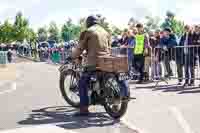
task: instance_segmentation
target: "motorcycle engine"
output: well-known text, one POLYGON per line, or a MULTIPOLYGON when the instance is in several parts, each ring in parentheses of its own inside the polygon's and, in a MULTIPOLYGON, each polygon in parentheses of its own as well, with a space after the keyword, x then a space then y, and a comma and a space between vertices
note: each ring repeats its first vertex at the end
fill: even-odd
POLYGON ((100 95, 100 82, 98 80, 94 83, 93 88, 93 89, 96 93, 97 92, 98 95, 100 95))
POLYGON ((93 105, 97 105, 95 104, 100 102, 100 96, 101 98, 100 91, 101 93, 100 89, 100 85, 99 81, 94 82, 93 80, 92 88, 93 89, 89 91, 92 92, 90 94, 90 98, 92 106, 93 105))
POLYGON ((91 103, 94 105, 101 103, 104 96, 104 93, 102 89, 101 88, 101 84, 100 79, 99 81, 96 75, 93 75, 91 78, 91 83, 92 87, 91 85, 92 90, 91 91, 91 96, 90 94, 91 98, 91 103))

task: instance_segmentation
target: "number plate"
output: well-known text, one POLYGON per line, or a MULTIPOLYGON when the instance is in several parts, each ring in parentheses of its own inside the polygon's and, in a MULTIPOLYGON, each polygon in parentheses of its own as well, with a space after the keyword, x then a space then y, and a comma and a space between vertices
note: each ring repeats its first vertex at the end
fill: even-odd
POLYGON ((125 80, 129 80, 129 76, 128 73, 120 73, 119 75, 119 79, 120 81, 125 80))

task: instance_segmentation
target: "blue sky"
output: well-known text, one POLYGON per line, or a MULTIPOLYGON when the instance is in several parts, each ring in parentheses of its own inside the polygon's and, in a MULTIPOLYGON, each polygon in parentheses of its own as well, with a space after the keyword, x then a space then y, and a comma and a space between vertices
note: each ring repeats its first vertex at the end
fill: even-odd
POLYGON ((12 20, 17 11, 22 11, 25 16, 29 18, 32 27, 37 28, 44 25, 49 23, 50 21, 54 21, 60 24, 64 23, 67 18, 70 17, 76 22, 80 17, 84 17, 91 14, 100 13, 107 17, 108 21, 116 25, 121 26, 126 25, 130 17, 134 17, 140 20, 145 16, 150 15, 163 17, 166 11, 170 9, 175 12, 179 18, 189 23, 200 23, 200 14, 198 15, 200 11, 200 0, 0 0, 0 22, 8 18, 12 20))

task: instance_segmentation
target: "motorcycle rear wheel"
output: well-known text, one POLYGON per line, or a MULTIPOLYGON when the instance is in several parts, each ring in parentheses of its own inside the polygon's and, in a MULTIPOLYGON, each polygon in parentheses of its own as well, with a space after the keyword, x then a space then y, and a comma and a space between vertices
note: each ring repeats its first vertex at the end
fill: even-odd
MULTIPOLYGON (((106 111, 111 117, 115 119, 119 119, 124 116, 127 110, 128 106, 128 100, 122 100, 122 98, 120 98, 120 107, 115 105, 113 105, 109 103, 105 103, 104 106, 104 107, 106 111), (116 109, 117 106, 117 111, 116 109)), ((119 84, 117 79, 116 76, 112 75, 109 75, 105 81, 117 90, 120 90, 120 84, 119 84)), ((112 89, 110 88, 105 88, 108 89, 112 89)))

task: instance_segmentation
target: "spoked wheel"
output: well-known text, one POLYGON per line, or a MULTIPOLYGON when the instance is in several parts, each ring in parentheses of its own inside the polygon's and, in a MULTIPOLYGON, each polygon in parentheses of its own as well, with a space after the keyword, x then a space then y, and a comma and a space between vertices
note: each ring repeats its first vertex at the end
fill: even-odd
POLYGON ((104 107, 106 111, 109 115, 115 119, 119 119, 120 118, 126 113, 128 105, 128 100, 122 100, 122 97, 120 95, 120 86, 115 76, 110 75, 107 79, 105 85, 106 88, 105 89, 109 90, 107 95, 108 95, 106 99, 106 104, 105 102, 104 107))
POLYGON ((120 101, 119 103, 115 104, 110 104, 108 103, 104 105, 104 107, 106 111, 109 115, 115 119, 119 119, 125 115, 128 105, 128 101, 124 102, 126 101, 120 101))
POLYGON ((61 93, 66 102, 72 106, 78 108, 80 104, 80 100, 78 87, 78 83, 80 76, 78 73, 72 70, 67 70, 69 71, 65 71, 61 73, 60 78, 60 87, 61 93))

